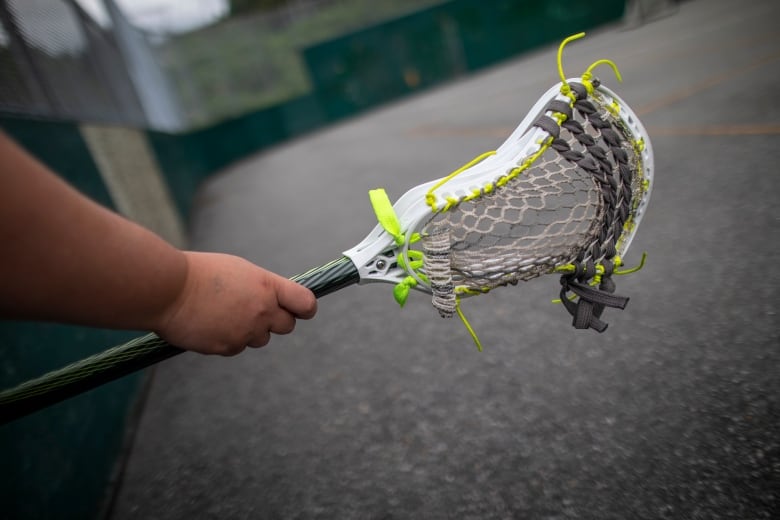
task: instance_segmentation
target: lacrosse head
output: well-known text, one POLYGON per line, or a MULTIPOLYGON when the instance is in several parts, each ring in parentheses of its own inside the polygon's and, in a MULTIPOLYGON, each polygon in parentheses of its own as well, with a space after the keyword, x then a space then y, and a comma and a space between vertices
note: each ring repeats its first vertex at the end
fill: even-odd
MULTIPOLYGON (((459 313, 460 297, 487 293, 492 289, 554 272, 561 275, 560 300, 573 317, 573 326, 603 331, 607 325, 599 319, 605 307, 623 308, 628 299, 614 294, 613 274, 617 274, 647 206, 653 178, 653 156, 648 134, 629 106, 591 74, 596 65, 609 64, 620 78, 613 63, 602 59, 591 66, 581 78, 563 79, 540 98, 517 128, 497 150, 483 154, 449 176, 412 188, 392 206, 381 189, 369 193, 380 224, 359 245, 345 253, 358 268, 362 281, 383 281, 396 283, 395 297, 403 305, 410 288, 430 293, 434 307, 445 317, 459 313)), ((559 60, 564 45, 581 34, 565 40, 559 51, 559 60)))

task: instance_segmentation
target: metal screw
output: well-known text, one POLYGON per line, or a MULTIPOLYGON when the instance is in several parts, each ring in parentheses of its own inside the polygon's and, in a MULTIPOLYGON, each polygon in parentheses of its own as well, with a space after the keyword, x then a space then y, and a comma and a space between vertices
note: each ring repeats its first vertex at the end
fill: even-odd
POLYGON ((375 266, 377 270, 383 270, 386 268, 387 264, 385 260, 381 259, 379 259, 378 261, 377 259, 375 266))

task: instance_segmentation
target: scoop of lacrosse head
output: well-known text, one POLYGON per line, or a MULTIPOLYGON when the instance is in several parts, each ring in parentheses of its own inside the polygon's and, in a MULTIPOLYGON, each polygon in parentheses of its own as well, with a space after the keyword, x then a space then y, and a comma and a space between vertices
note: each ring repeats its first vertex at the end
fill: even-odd
POLYGON ((395 297, 403 305, 410 288, 432 294, 432 304, 443 317, 459 314, 460 297, 487 293, 492 289, 552 273, 561 275, 560 300, 571 315, 574 327, 604 331, 608 325, 600 319, 605 307, 624 308, 629 298, 616 295, 613 274, 617 274, 647 206, 653 178, 653 156, 649 136, 630 106, 591 74, 596 65, 609 64, 620 78, 613 63, 602 59, 591 66, 582 77, 565 79, 545 92, 508 139, 496 151, 485 153, 445 178, 414 187, 391 206, 384 192, 377 189, 370 194, 380 224, 357 246, 345 253, 360 270, 361 281, 383 281, 396 283, 395 297))

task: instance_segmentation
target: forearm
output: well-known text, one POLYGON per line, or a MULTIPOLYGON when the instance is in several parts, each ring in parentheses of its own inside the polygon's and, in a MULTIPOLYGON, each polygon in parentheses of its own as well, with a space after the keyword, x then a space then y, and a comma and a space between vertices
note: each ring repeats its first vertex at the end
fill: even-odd
POLYGON ((149 231, 94 203, 52 174, 41 164, 0 134, 0 243, 4 246, 0 261, 4 287, 0 297, 0 312, 3 316, 28 319, 48 319, 116 328, 155 329, 164 310, 180 293, 187 277, 187 260, 185 255, 149 231))
POLYGON ((65 322, 102 327, 153 330, 170 342, 183 348, 211 354, 236 354, 248 346, 264 346, 272 334, 286 334, 294 329, 296 318, 313 318, 317 307, 315 296, 306 288, 238 257, 222 254, 181 252, 149 231, 96 204, 73 189, 0 133, 0 242, 3 248, 0 257, 0 318, 17 318, 65 322))

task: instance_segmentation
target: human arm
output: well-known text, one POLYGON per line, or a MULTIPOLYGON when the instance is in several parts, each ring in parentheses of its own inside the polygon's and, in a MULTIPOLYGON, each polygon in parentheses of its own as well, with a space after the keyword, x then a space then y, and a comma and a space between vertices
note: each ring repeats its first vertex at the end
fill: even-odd
POLYGON ((153 233, 88 199, 55 175, 0 132, 0 243, 4 250, 0 256, 0 271, 4 280, 0 290, 0 316, 7 318, 47 320, 103 327, 154 331, 166 340, 183 348, 206 353, 235 354, 247 346, 264 346, 272 333, 284 334, 292 331, 296 318, 311 318, 316 311, 316 299, 308 289, 235 256, 180 251, 153 233))

